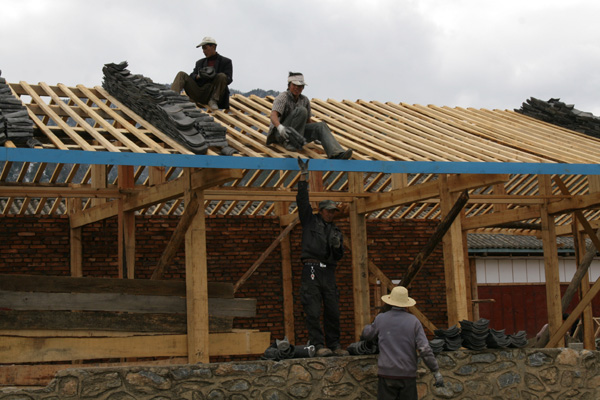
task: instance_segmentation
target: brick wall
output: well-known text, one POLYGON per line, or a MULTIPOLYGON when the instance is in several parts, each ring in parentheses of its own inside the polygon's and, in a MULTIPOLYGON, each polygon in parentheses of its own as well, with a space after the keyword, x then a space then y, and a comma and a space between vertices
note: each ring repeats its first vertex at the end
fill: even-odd
MULTIPOLYGON (((67 217, 22 217, 10 216, 1 218, 0 241, 0 273, 46 274, 69 276, 69 225, 67 217)), ((209 280, 235 283, 261 255, 278 235, 280 231, 277 220, 270 217, 234 217, 212 216, 206 219, 209 280)), ((369 220, 367 224, 369 258, 392 279, 397 279, 425 244, 436 226, 436 221, 394 220, 369 220)), ((280 250, 276 248, 235 296, 257 298, 257 316, 253 318, 237 318, 233 325, 238 328, 252 328, 271 332, 273 339, 284 337, 281 281, 280 250)), ((83 276, 117 277, 117 220, 113 218, 83 227, 83 276)), ((145 279, 149 278, 179 220, 177 217, 145 216, 136 218, 136 278, 145 279)), ((410 288, 410 295, 417 300, 420 310, 438 326, 447 328, 442 252, 440 244, 410 288)), ((338 267, 337 275, 341 296, 342 345, 346 346, 354 341, 351 256, 348 251, 338 267)), ((292 249, 296 343, 306 343, 307 337, 302 315, 302 307, 297 296, 301 269, 299 263, 301 227, 297 226, 292 232, 292 249)), ((184 279, 185 267, 183 245, 164 276, 168 279, 184 279)), ((349 220, 337 221, 349 242, 349 220)))

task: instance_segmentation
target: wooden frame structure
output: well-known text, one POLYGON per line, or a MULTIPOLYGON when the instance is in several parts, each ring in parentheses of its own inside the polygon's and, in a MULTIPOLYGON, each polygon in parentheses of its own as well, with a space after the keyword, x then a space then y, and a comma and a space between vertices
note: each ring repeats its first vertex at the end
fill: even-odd
MULTIPOLYGON (((195 155, 115 100, 101 87, 33 85, 22 82, 10 85, 13 93, 25 103, 42 145, 35 149, 18 148, 9 141, 2 150, 0 184, 0 215, 28 215, 67 214, 71 225, 71 276, 80 278, 82 257, 81 229, 86 224, 116 216, 118 220, 119 277, 132 279, 135 275, 135 242, 134 215, 183 215, 160 264, 166 265, 173 249, 184 241, 186 252, 187 335, 170 344, 179 349, 170 355, 186 356, 188 362, 206 362, 216 346, 208 332, 208 322, 204 219, 206 215, 279 215, 282 232, 271 248, 281 245, 286 335, 294 338, 289 243, 286 233, 296 221, 294 201, 298 172, 295 157, 311 158, 311 200, 332 199, 346 204, 350 221, 356 336, 370 319, 369 280, 378 279, 388 290, 394 285, 368 257, 366 227, 370 218, 444 219, 463 191, 470 197, 443 239, 449 326, 472 316, 472 283, 465 238, 466 232, 499 232, 543 237, 547 285, 550 345, 560 345, 560 334, 570 323, 561 319, 556 243, 556 236, 594 232, 599 227, 600 140, 505 110, 484 110, 359 101, 312 100, 315 120, 326 121, 342 145, 354 149, 353 161, 326 160, 319 146, 310 143, 301 154, 265 144, 272 98, 232 96, 230 110, 213 112, 214 119, 226 127, 229 144, 239 152, 235 157, 219 156, 212 148, 207 155, 195 155)), ((583 283, 584 297, 575 310, 583 312, 585 326, 593 327, 589 302, 600 289, 600 283, 583 283)), ((257 351, 251 340, 253 332, 243 332, 244 352, 257 351)), ((436 328, 417 308, 414 312, 429 330, 436 328)), ((125 348, 130 344, 116 344, 121 338, 114 338, 110 343, 125 348)), ((586 334, 586 348, 591 348, 591 334, 586 334)), ((22 342, 14 344, 16 350, 28 346, 22 342)), ((12 333, 0 332, 3 340, 12 333)), ((120 357, 137 357, 132 352, 120 357)), ((248 273, 261 264, 259 259, 248 273)))

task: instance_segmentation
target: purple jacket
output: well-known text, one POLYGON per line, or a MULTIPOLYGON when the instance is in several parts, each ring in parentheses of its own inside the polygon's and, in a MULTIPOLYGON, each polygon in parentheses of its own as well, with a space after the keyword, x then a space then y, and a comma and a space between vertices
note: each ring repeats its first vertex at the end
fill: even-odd
POLYGON ((403 308, 394 307, 389 311, 378 314, 372 324, 365 326, 361 336, 366 340, 373 340, 378 337, 379 354, 378 361, 378 375, 386 377, 399 378, 416 378, 418 354, 422 357, 423 361, 432 372, 438 371, 439 367, 424 331, 422 325, 418 319, 403 308))

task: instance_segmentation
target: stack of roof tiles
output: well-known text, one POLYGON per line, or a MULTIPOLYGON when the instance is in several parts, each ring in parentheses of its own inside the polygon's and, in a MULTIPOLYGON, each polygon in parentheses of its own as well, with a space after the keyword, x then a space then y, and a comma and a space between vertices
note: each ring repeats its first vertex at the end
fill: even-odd
POLYGON ((379 350, 377 342, 374 341, 360 340, 349 345, 347 349, 350 355, 363 355, 378 354, 379 350))
POLYGON ((456 351, 462 347, 462 339, 460 334, 460 330, 457 325, 455 325, 447 329, 437 329, 434 331, 435 337, 430 343, 432 350, 437 354, 443 350, 450 351, 456 351))
POLYGON ((33 139, 33 123, 29 116, 26 108, 19 99, 12 95, 11 89, 6 82, 5 78, 1 77, 1 70, 0 73, 0 145, 3 145, 8 139, 18 144, 26 144, 32 147, 36 144, 40 143, 33 139))
POLYGON ((129 108, 196 154, 205 154, 210 146, 220 148, 222 154, 230 155, 235 152, 227 143, 225 127, 214 121, 213 117, 204 112, 193 104, 187 96, 183 96, 141 75, 134 75, 127 69, 128 63, 124 61, 118 64, 112 63, 106 64, 103 68, 104 77, 103 86, 109 93, 129 108))
POLYGON ((489 334, 489 320, 483 318, 474 322, 466 320, 460 321, 461 329, 461 335, 463 342, 463 346, 472 350, 481 350, 486 348, 486 340, 489 334))
POLYGON ((505 335, 505 330, 497 330, 489 328, 489 320, 482 318, 475 322, 464 320, 460 322, 460 329, 456 324, 448 329, 436 329, 434 332, 434 337, 429 343, 434 353, 438 354, 444 351, 456 351, 462 347, 473 350, 482 350, 488 348, 509 348, 507 347, 520 348, 525 347, 528 343, 525 331, 520 331, 512 335, 505 335))
POLYGON ((290 344, 288 338, 286 337, 281 340, 278 339, 269 346, 265 351, 261 359, 280 361, 281 360, 295 358, 305 358, 314 357, 316 351, 315 346, 307 344, 308 345, 294 345, 290 344))
POLYGON ((575 109, 573 105, 566 104, 558 99, 552 98, 547 101, 543 101, 532 97, 520 106, 522 107, 515 111, 534 118, 575 131, 599 138, 600 138, 600 118, 595 116, 591 113, 582 111, 575 109))

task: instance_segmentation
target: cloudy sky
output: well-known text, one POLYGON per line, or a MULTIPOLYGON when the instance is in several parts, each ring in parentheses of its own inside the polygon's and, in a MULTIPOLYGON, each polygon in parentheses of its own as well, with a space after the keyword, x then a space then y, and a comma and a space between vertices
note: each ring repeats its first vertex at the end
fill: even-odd
POLYGON ((387 101, 439 106, 511 109, 518 108, 529 96, 547 100, 553 96, 600 117, 600 30, 598 26, 600 2, 596 0, 288 0, 112 0, 92 1, 70 0, 0 0, 0 70, 8 82, 19 82, 96 86, 102 84, 102 64, 127 60, 132 73, 144 75, 159 83, 170 83, 179 69, 190 73, 196 60, 204 56, 196 46, 204 36, 215 36, 221 54, 234 60, 234 81, 230 87, 243 91, 262 89, 285 90, 288 71, 302 71, 308 84, 304 92, 309 98, 387 101))

